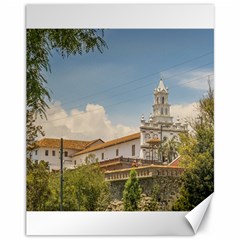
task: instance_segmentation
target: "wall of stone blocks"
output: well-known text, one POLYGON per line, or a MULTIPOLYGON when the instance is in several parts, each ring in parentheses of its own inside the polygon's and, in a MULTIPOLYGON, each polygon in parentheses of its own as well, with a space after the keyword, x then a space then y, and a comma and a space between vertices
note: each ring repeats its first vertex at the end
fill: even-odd
MULTIPOLYGON (((166 209, 167 210, 171 209, 171 205, 176 198, 178 197, 181 186, 181 182, 180 177, 168 176, 152 176, 154 177, 143 178, 139 178, 139 182, 142 189, 142 193, 146 194, 147 196, 151 196, 154 188, 157 190, 157 195, 158 201, 161 206, 163 206, 162 209, 166 209)), ((123 194, 124 186, 127 180, 118 180, 109 182, 110 184, 110 189, 112 200, 122 200, 123 196, 123 194)))

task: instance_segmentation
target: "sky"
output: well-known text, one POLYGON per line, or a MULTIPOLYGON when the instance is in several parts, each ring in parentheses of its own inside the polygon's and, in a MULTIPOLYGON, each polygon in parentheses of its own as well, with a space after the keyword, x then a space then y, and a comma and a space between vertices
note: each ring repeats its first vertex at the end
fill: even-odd
POLYGON ((139 131, 140 121, 142 113, 147 120, 152 111, 153 97, 153 92, 161 77, 169 90, 169 102, 172 106, 171 113, 175 120, 178 115, 182 119, 196 116, 196 103, 206 92, 208 88, 207 81, 209 77, 213 86, 214 50, 214 33, 212 29, 105 29, 104 39, 109 47, 102 54, 96 50, 87 54, 72 56, 63 59, 55 50, 50 58, 51 72, 45 73, 48 82, 46 86, 49 90, 52 98, 47 111, 49 121, 43 120, 39 122, 44 126, 46 137, 62 137, 70 139, 89 140, 100 138, 108 140, 134 133, 139 131))

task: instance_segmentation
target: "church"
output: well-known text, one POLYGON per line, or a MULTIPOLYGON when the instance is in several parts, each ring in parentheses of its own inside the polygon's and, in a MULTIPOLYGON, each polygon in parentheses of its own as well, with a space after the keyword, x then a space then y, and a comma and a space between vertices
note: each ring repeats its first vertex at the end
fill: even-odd
MULTIPOLYGON (((179 117, 175 123, 171 114, 171 106, 169 103, 169 91, 161 78, 158 85, 153 92, 154 97, 153 106, 153 110, 148 119, 146 119, 142 114, 140 125, 139 132, 113 140, 105 142, 101 139, 97 139, 90 141, 86 141, 64 140, 64 168, 73 168, 84 163, 86 158, 91 161, 95 161, 96 159, 103 165, 107 163, 110 164, 114 162, 114 159, 128 159, 128 163, 138 162, 151 163, 156 162, 162 164, 170 164, 178 157, 177 155, 170 159, 163 155, 163 143, 170 140, 179 141, 178 133, 188 131, 188 127, 187 122, 181 123, 179 117)), ((52 169, 57 170, 60 168, 59 154, 60 140, 45 138, 37 142, 37 148, 32 152, 31 157, 34 160, 41 160, 48 161, 52 169)))

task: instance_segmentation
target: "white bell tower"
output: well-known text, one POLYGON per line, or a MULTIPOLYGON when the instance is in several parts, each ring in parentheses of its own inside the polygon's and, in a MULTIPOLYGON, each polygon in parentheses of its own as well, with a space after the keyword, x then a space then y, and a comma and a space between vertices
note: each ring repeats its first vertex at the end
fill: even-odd
POLYGON ((153 149, 153 145, 150 143, 160 142, 165 139, 165 140, 170 139, 175 136, 178 136, 178 133, 187 131, 187 124, 181 124, 179 120, 175 124, 173 121, 173 117, 170 116, 170 105, 168 102, 168 97, 169 93, 168 88, 166 88, 163 82, 162 78, 161 78, 157 87, 154 91, 154 95, 153 114, 150 114, 149 119, 145 119, 143 115, 141 119, 140 134, 140 158, 142 159, 149 160, 160 161, 160 157, 159 153, 157 149, 153 149))
POLYGON ((153 115, 153 121, 159 123, 171 123, 173 122, 173 118, 170 115, 170 105, 168 102, 168 88, 166 88, 163 82, 162 78, 161 78, 157 88, 155 88, 154 93, 153 115))

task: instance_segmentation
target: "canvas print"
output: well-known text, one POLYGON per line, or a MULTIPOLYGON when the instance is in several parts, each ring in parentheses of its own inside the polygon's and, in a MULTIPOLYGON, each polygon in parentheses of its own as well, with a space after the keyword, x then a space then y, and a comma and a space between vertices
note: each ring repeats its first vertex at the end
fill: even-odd
POLYGON ((26 29, 26 36, 26 185, 26 211, 190 211, 214 191, 214 29, 26 29))

